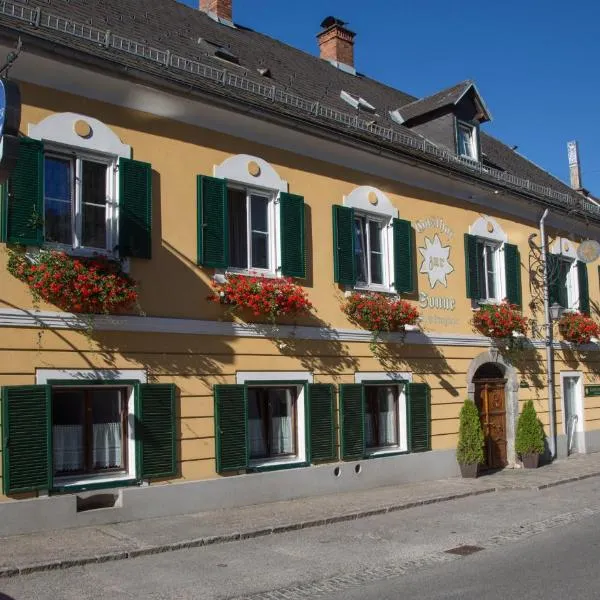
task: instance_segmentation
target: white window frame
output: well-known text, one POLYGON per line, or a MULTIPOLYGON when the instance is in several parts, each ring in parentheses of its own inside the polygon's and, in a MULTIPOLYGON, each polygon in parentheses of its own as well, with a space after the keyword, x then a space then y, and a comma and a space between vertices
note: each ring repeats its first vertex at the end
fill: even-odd
POLYGON ((296 412, 296 421, 297 425, 296 436, 297 444, 295 457, 249 460, 249 468, 271 467, 297 465, 299 466, 307 463, 306 433, 306 402, 305 393, 306 385, 313 382, 313 374, 306 372, 237 372, 236 377, 236 384, 260 387, 274 387, 288 385, 297 387, 296 412), (290 383, 288 382, 302 382, 300 383, 290 383))
POLYGON ((462 157, 472 160, 477 161, 478 157, 477 128, 475 126, 463 121, 457 120, 457 154, 462 157), (461 134, 467 134, 469 142, 468 145, 471 154, 464 154, 461 149, 461 134))
POLYGON ((45 220, 45 161, 46 157, 70 161, 72 178, 71 185, 72 199, 71 222, 71 231, 74 242, 70 245, 46 241, 46 233, 44 230, 44 247, 65 251, 70 254, 85 256, 101 255, 117 258, 118 254, 116 248, 118 244, 118 192, 117 157, 105 154, 64 147, 57 144, 48 143, 44 144, 44 222, 45 220), (106 165, 106 233, 105 248, 98 248, 81 245, 83 228, 82 191, 82 161, 89 161, 106 165))
POLYGON ((355 382, 363 385, 397 385, 399 389, 398 394, 398 439, 399 443, 397 446, 371 450, 366 449, 366 455, 374 457, 404 452, 408 452, 408 420, 407 385, 412 382, 412 373, 406 372, 355 372, 355 382))
POLYGON ((495 240, 477 237, 478 251, 478 262, 479 260, 479 252, 480 244, 483 248, 483 260, 485 273, 480 275, 480 279, 482 286, 482 291, 486 293, 480 300, 480 302, 487 303, 496 303, 501 302, 506 295, 505 269, 504 252, 504 244, 495 240), (488 289, 487 271, 490 260, 489 255, 491 251, 492 255, 491 260, 493 264, 495 277, 495 288, 493 296, 488 289))
POLYGON ((559 258, 559 260, 570 263, 570 267, 567 276, 566 289, 567 287, 567 298, 569 306, 563 308, 568 312, 574 312, 579 311, 580 306, 579 289, 579 283, 576 248, 572 241, 565 238, 558 238, 550 249, 551 253, 559 258))
POLYGON ((113 483, 117 486, 124 481, 129 481, 136 478, 137 469, 136 458, 135 411, 135 386, 130 384, 119 384, 120 380, 138 381, 140 383, 147 383, 147 373, 142 370, 95 370, 89 369, 77 370, 36 369, 36 384, 43 385, 56 380, 69 380, 81 382, 81 387, 93 387, 93 381, 110 381, 114 386, 103 385, 102 387, 116 387, 120 388, 127 387, 127 438, 128 467, 126 472, 117 473, 67 477, 53 477, 53 486, 67 489, 71 487, 76 488, 88 485, 109 484, 113 483))
POLYGON ((253 274, 262 275, 268 277, 275 277, 281 274, 280 258, 281 254, 279 235, 279 194, 274 190, 268 190, 256 187, 252 187, 241 183, 227 181, 227 188, 245 192, 246 196, 246 210, 247 254, 248 262, 251 263, 252 232, 251 223, 251 196, 254 195, 268 199, 268 225, 269 229, 268 258, 269 266, 267 269, 252 267, 243 268, 233 267, 228 265, 225 271, 227 273, 249 275, 253 274))
MULTIPOLYGON (((358 290, 376 291, 390 293, 394 293, 391 284, 393 269, 393 229, 391 219, 376 213, 360 211, 355 211, 354 218, 365 218, 367 221, 367 249, 367 268, 369 281, 371 279, 370 246, 370 231, 368 225, 369 220, 381 224, 382 271, 383 277, 383 284, 378 284, 367 282, 361 282, 357 280, 354 287, 358 290)), ((352 231, 355 236, 355 225, 353 221, 352 231)), ((352 258, 356 260, 356 256, 352 258)))
POLYGON ((561 404, 563 427, 563 432, 566 437, 568 442, 568 424, 566 418, 566 409, 565 386, 564 380, 567 378, 577 378, 576 392, 577 396, 577 426, 576 430, 578 434, 579 444, 576 452, 585 453, 585 399, 584 380, 583 373, 579 371, 560 371, 561 391, 561 404))

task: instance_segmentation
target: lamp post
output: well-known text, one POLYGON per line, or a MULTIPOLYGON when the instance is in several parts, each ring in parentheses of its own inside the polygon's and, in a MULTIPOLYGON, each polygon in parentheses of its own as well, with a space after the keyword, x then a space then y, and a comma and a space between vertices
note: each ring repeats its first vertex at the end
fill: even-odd
POLYGON ((560 319, 564 311, 564 309, 561 305, 556 302, 554 302, 550 307, 549 309, 551 322, 556 321, 560 319))

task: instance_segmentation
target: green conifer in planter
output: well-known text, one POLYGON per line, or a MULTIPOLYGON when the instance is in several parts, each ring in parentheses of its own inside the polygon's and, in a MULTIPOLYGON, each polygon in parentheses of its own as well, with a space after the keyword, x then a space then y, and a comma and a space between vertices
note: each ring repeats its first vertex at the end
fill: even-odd
POLYGON ((518 419, 515 443, 515 449, 526 468, 537 468, 539 461, 539 457, 544 451, 544 445, 545 437, 543 427, 537 416, 532 400, 528 400, 525 405, 518 419))
POLYGON ((473 401, 465 400, 460 412, 459 436, 456 455, 461 471, 462 477, 477 477, 477 465, 484 463, 484 454, 483 450, 484 442, 484 437, 480 421, 479 412, 473 401))

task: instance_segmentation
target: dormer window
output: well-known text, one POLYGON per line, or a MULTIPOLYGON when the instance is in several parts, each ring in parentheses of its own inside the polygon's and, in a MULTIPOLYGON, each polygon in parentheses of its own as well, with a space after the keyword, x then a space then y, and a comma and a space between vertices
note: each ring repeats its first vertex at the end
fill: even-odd
POLYGON ((457 122, 457 152, 459 156, 471 159, 472 160, 478 160, 477 143, 477 128, 474 126, 464 122, 457 122))

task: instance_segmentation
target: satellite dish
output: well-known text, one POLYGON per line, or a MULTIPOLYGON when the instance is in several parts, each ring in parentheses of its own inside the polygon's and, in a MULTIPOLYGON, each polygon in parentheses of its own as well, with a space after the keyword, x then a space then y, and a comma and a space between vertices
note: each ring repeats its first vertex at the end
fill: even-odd
POLYGON ((585 263, 590 263, 596 261, 600 256, 600 243, 595 240, 584 240, 579 246, 577 251, 577 255, 578 259, 585 263))

